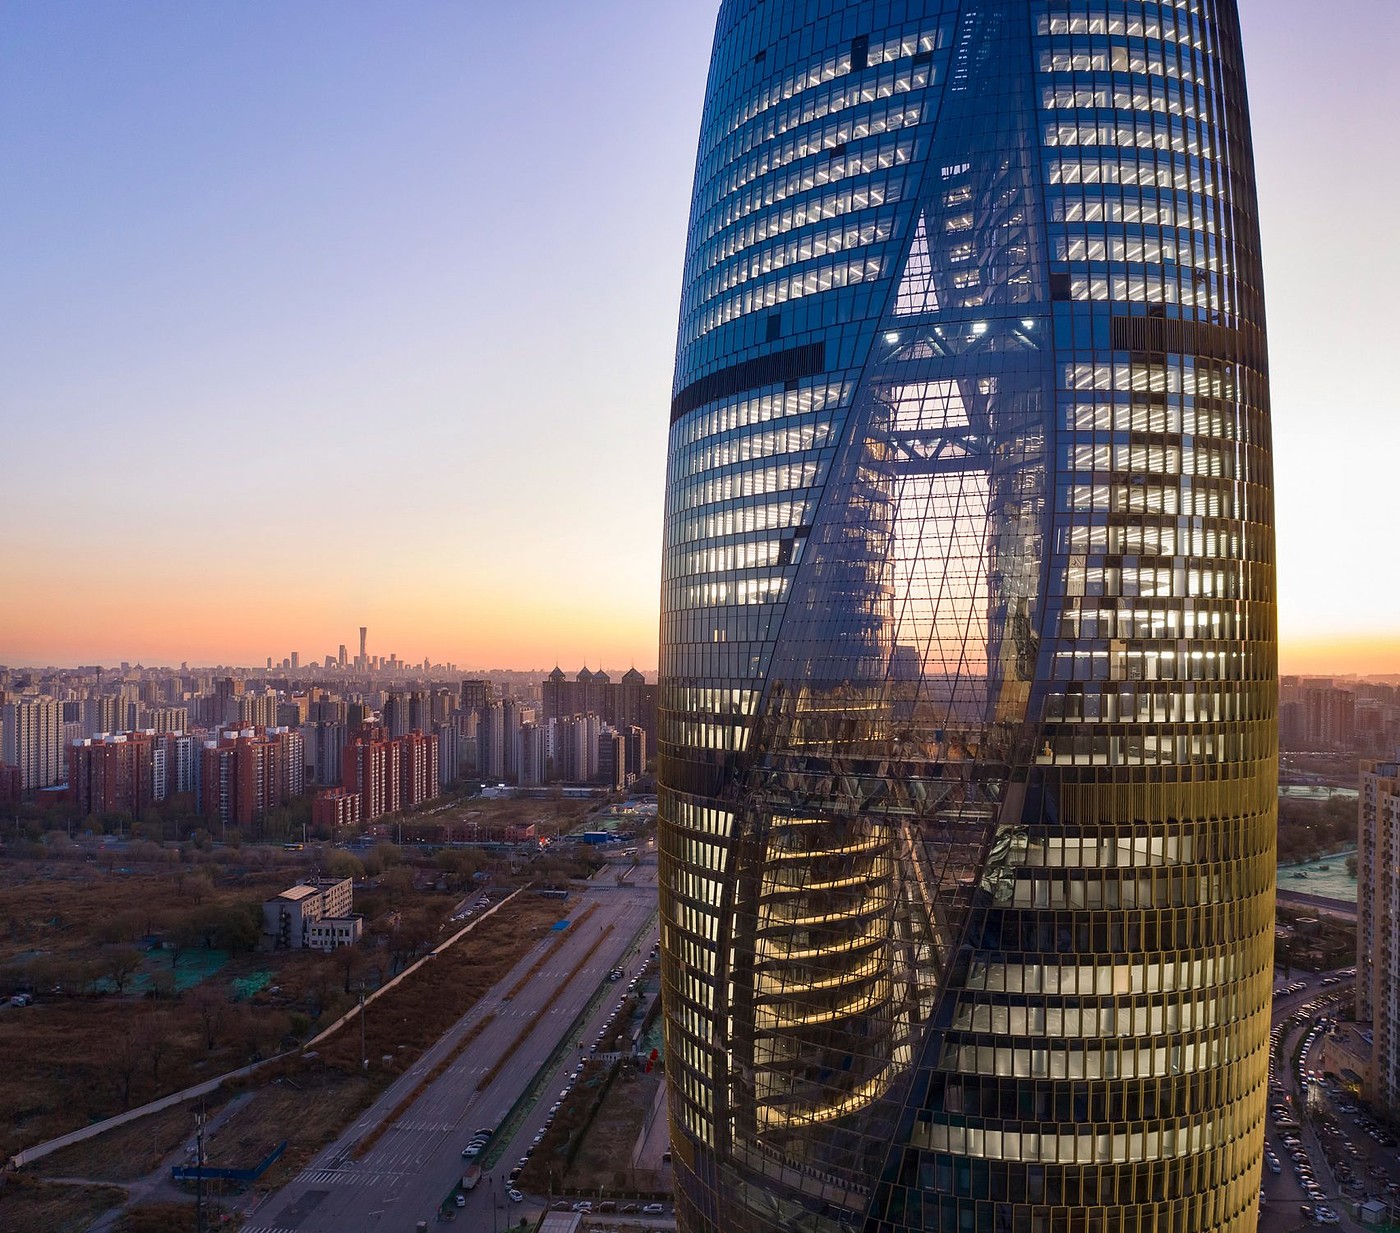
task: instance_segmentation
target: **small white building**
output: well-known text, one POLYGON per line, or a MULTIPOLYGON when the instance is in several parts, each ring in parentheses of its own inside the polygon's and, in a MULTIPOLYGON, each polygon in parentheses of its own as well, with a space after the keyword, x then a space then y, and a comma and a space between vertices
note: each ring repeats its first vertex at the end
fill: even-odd
POLYGON ((292 887, 264 903, 264 942, 271 949, 289 948, 294 949, 309 948, 329 950, 341 945, 353 945, 362 937, 363 919, 353 915, 353 879, 315 879, 292 887))
POLYGON ((307 946, 312 949, 327 951, 343 946, 353 946, 360 941, 363 931, 363 917, 356 915, 338 917, 324 918, 311 924, 309 928, 307 946))

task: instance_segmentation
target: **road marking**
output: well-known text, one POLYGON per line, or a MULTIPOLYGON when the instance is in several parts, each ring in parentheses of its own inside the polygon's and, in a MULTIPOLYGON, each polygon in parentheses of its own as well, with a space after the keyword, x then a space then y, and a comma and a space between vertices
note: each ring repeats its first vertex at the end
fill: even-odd
POLYGON ((405 1174, 397 1172, 369 1171, 359 1171, 351 1169, 321 1169, 319 1170, 308 1170, 298 1175, 295 1181, 299 1183, 322 1185, 354 1185, 358 1186, 373 1185, 395 1185, 405 1174))

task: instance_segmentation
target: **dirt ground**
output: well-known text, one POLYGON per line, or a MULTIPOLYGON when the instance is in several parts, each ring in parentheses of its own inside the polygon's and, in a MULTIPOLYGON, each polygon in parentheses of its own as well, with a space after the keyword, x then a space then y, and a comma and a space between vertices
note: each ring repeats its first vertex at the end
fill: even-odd
POLYGON ((257 1182, 258 1189, 269 1192, 288 1181, 370 1103, 381 1086, 364 1079, 323 1069, 285 1076, 255 1091, 251 1100, 236 1111, 206 1144, 207 1162, 214 1167, 255 1168, 284 1138, 288 1145, 285 1152, 257 1182))
POLYGON ((32 1230, 47 1233, 84 1233, 97 1218, 125 1200, 125 1190, 110 1186, 79 1186, 48 1183, 37 1179, 9 1175, 0 1189, 0 1228, 17 1231, 32 1230))
POLYGON ((642 1074, 629 1063, 622 1063, 603 1096, 591 1123, 587 1120, 601 1088, 607 1083, 608 1067, 590 1062, 520 1177, 522 1188, 543 1193, 598 1194, 604 1192, 621 1192, 631 1187, 630 1157, 661 1079, 660 1073, 642 1074), (571 1143, 581 1133, 583 1138, 571 1164, 565 1165, 571 1143))
POLYGON ((662 1079, 659 1073, 643 1074, 625 1063, 607 1093, 575 1159, 565 1178, 565 1189, 582 1191, 604 1185, 621 1191, 629 1186, 631 1154, 662 1079))
MULTIPOLYGON (((61 1149, 35 1163, 33 1171, 44 1177, 81 1177, 95 1181, 130 1182, 149 1175, 183 1143, 192 1139, 194 1134, 194 1111, 190 1103, 144 1117, 89 1140, 61 1149)), ((206 1104, 206 1115, 213 1116, 221 1104, 206 1104)))

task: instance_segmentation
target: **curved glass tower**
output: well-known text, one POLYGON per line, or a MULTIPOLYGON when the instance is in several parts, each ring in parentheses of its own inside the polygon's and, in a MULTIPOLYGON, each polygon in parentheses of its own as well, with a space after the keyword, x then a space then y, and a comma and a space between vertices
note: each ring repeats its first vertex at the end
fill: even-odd
POLYGON ((1191 1233, 1254 1229, 1268 1056, 1276 791, 1274 588, 1266 357, 1254 190, 1238 23, 1232 0, 723 0, 703 116, 685 269, 667 476, 661 664, 662 912, 668 1082, 680 1228, 687 1233, 970 1231, 977 1233, 1191 1233))

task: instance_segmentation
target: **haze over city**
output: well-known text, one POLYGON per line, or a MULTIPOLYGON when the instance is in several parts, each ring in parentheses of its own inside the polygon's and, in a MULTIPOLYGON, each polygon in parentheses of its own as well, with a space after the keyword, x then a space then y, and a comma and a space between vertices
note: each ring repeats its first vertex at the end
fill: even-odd
MULTIPOLYGON (((0 59, 0 146, 8 187, 0 212, 8 268, 0 301, 7 534, 0 549, 0 663, 262 663, 266 656, 329 654, 363 622, 404 659, 528 668, 564 663, 655 666, 661 491, 682 246, 714 4, 611 1, 580 5, 248 6, 8 4, 0 59)), ((1397 185, 1388 122, 1397 102, 1388 63, 1400 12, 1383 0, 1318 10, 1297 0, 1243 0, 1268 297, 1277 486, 1282 669, 1286 672, 1400 672, 1395 572, 1376 568, 1373 547, 1385 524, 1396 398, 1384 370, 1396 257, 1382 210, 1358 209, 1339 222, 1341 203, 1391 201, 1397 185)))

